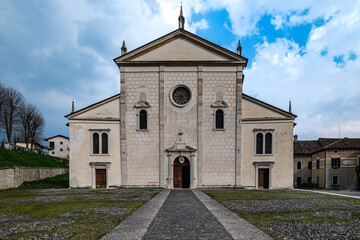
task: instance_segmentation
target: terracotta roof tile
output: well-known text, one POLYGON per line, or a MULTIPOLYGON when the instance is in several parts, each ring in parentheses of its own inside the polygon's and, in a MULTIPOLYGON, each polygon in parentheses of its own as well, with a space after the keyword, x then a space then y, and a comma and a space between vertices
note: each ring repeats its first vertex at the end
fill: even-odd
POLYGON ((341 150, 360 150, 360 138, 320 138, 317 140, 300 141, 294 142, 294 154, 303 155, 311 154, 321 150, 336 150, 334 149, 341 150))
POLYGON ((294 142, 294 154, 311 154, 311 153, 321 149, 322 147, 317 140, 311 140, 309 141, 300 141, 294 142))

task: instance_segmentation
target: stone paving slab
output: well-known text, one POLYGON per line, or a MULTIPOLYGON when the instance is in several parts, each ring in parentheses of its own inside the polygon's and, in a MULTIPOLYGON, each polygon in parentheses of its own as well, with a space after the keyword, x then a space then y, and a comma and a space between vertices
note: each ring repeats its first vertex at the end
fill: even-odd
POLYGON ((120 239, 123 240, 142 239, 152 221, 167 198, 171 190, 164 190, 158 194, 130 216, 128 217, 116 227, 109 233, 102 238, 104 240, 116 240, 120 239))
POLYGON ((229 233, 210 212, 199 199, 195 196, 191 190, 173 190, 171 192, 143 238, 144 240, 173 239, 202 239, 206 240, 215 239, 223 239, 221 240, 233 239, 229 233))
POLYGON ((241 218, 235 213, 225 207, 204 193, 200 190, 193 190, 193 192, 200 200, 217 220, 221 223, 234 239, 272 239, 271 237, 245 220, 241 218))

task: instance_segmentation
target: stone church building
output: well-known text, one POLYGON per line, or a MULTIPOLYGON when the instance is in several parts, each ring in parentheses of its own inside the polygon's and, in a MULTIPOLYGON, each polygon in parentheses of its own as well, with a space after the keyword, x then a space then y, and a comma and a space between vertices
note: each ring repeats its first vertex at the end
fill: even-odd
POLYGON ((248 60, 242 56, 240 42, 236 52, 229 51, 183 29, 185 20, 181 12, 179 18, 179 28, 128 53, 124 42, 121 56, 114 59, 120 70, 120 93, 65 116, 69 121, 70 153, 70 184, 71 188, 126 187, 136 187, 153 186, 167 188, 191 188, 220 186, 254 188, 288 188, 293 186, 293 130, 295 115, 243 94, 244 72, 248 60))

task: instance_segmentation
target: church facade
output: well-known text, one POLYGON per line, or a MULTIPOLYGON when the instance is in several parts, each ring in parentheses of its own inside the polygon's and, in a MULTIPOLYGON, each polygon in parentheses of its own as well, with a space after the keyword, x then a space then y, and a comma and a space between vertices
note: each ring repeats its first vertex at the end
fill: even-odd
POLYGON ((129 52, 123 43, 122 55, 114 60, 120 70, 120 93, 109 98, 67 115, 69 122, 70 152, 70 187, 140 187, 153 186, 171 188, 217 187, 221 186, 255 188, 288 188, 293 186, 293 144, 292 140, 295 115, 270 105, 242 93, 244 78, 243 72, 247 64, 247 59, 241 55, 240 42, 236 53, 223 48, 189 32, 184 29, 184 21, 182 13, 179 18, 179 29, 129 52))

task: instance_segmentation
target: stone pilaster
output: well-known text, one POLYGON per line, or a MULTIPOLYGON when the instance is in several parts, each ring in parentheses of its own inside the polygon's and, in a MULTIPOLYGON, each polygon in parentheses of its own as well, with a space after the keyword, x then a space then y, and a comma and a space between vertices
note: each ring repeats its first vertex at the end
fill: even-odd
POLYGON ((120 71, 120 142, 121 170, 121 185, 126 187, 127 183, 127 156, 126 125, 126 84, 125 86, 126 80, 126 72, 125 67, 121 67, 120 71))
POLYGON ((235 129, 236 133, 235 156, 235 187, 241 187, 241 175, 240 177, 241 169, 241 136, 242 114, 242 97, 243 79, 244 77, 242 73, 243 68, 240 66, 237 67, 236 76, 236 120, 235 129))
POLYGON ((164 179, 164 157, 165 159, 164 150, 164 131, 165 125, 164 104, 164 100, 165 102, 164 93, 164 73, 165 67, 160 65, 159 70, 159 121, 159 184, 162 188, 163 187, 165 186, 164 179))
POLYGON ((173 177, 172 162, 171 156, 173 156, 169 153, 167 154, 168 162, 168 169, 167 188, 168 188, 172 189, 173 187, 173 177))
POLYGON ((203 116, 202 118, 203 110, 203 78, 202 73, 203 71, 202 66, 198 66, 197 87, 198 92, 197 103, 197 150, 198 148, 197 157, 197 186, 201 187, 202 185, 202 158, 203 154, 202 153, 203 149, 202 144, 202 134, 203 116))

